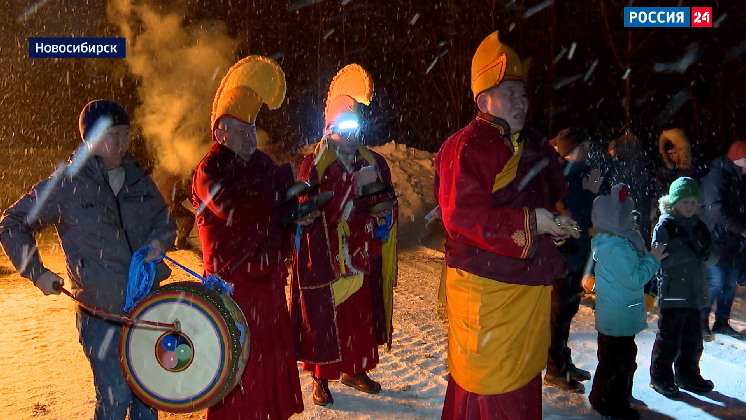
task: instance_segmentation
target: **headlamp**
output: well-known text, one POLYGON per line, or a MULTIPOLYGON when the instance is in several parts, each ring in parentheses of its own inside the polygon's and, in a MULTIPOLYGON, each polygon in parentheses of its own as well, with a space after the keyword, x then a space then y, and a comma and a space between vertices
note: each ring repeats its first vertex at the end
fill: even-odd
POLYGON ((359 124, 357 121, 353 120, 346 120, 337 124, 337 129, 340 131, 353 131, 359 129, 359 124))

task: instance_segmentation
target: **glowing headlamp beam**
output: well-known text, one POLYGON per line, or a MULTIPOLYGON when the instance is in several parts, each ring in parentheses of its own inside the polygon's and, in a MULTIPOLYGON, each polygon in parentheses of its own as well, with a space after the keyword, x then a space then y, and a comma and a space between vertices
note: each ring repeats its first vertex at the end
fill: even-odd
POLYGON ((340 130, 352 130, 357 129, 359 128, 359 124, 357 121, 353 120, 346 120, 348 121, 343 121, 338 124, 337 127, 340 130))

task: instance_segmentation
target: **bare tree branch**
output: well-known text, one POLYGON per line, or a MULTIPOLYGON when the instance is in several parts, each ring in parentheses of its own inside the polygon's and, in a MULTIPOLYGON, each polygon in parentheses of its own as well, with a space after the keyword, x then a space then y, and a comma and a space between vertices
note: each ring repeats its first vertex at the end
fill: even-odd
POLYGON ((644 46, 647 41, 654 35, 656 31, 653 29, 651 29, 648 35, 633 49, 631 53, 634 55, 642 46, 644 46))
POLYGON ((608 20, 608 15, 606 9, 604 0, 599 0, 601 7, 601 13, 606 31, 605 30, 609 44, 610 45, 614 56, 620 66, 622 70, 626 70, 628 66, 622 61, 619 55, 616 50, 613 37, 611 32, 608 20))

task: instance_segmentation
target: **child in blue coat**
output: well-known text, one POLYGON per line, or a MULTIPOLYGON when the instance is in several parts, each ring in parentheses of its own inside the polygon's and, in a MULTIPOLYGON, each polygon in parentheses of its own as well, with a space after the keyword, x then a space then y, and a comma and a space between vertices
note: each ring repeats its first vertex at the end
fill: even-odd
POLYGON ((646 308, 644 296, 644 287, 652 278, 660 266, 660 261, 666 257, 664 245, 655 244, 652 251, 646 254, 644 239, 636 229, 633 215, 634 203, 625 184, 618 184, 612 188, 611 195, 597 197, 594 201, 592 212, 592 253, 595 261, 596 297, 595 320, 598 333, 598 364, 589 398, 591 405, 604 417, 616 419, 639 419, 639 413, 629 406, 633 377, 637 367, 636 361, 637 347, 634 340, 636 334, 646 328, 646 308))

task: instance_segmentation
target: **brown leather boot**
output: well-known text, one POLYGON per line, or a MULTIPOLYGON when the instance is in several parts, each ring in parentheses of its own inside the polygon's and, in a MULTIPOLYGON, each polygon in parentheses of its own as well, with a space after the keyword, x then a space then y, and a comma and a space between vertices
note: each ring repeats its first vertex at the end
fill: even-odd
POLYGON ((352 387, 360 391, 371 394, 378 394, 381 390, 381 384, 373 380, 368 377, 367 373, 363 372, 363 373, 357 375, 353 375, 343 374, 341 378, 341 382, 345 385, 352 387))
POLYGON ((334 402, 330 391, 328 387, 328 380, 322 379, 318 379, 314 377, 313 380, 312 395, 314 404, 322 406, 332 405, 334 402))

